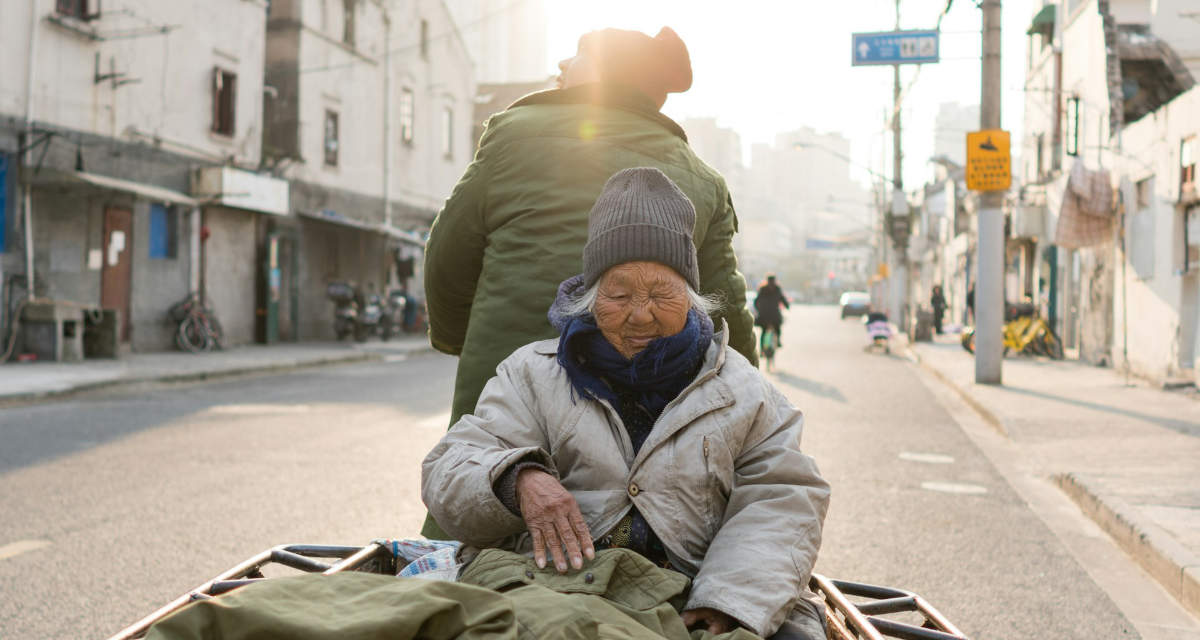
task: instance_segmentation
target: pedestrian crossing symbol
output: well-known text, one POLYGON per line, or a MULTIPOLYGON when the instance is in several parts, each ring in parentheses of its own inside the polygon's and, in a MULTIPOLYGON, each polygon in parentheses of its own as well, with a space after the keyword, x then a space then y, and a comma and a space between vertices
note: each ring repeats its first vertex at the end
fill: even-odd
POLYGON ((967 133, 967 158, 966 177, 968 190, 986 191, 1007 190, 1011 185, 1010 133, 999 128, 967 133))

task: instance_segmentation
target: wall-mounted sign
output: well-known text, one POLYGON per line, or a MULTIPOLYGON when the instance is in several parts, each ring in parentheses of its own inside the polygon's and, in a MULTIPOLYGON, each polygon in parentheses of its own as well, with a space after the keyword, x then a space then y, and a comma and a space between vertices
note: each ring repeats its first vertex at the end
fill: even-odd
POLYGON ((920 30, 918 31, 904 31, 861 33, 852 34, 852 66, 937 63, 939 59, 939 32, 935 30, 920 30))
POLYGON ((1007 190, 1011 185, 1011 170, 1010 137, 1008 132, 999 128, 967 133, 966 176, 967 188, 976 191, 986 191, 1007 190))

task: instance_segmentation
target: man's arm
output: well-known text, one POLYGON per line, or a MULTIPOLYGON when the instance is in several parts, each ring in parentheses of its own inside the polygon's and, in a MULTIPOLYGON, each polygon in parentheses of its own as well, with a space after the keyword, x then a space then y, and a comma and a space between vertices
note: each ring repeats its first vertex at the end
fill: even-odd
POLYGON ((436 350, 453 355, 461 354, 477 283, 480 276, 486 239, 485 217, 488 175, 486 148, 488 137, 485 132, 475 159, 468 167, 433 223, 425 249, 424 278, 427 303, 430 341, 436 350))
POLYGON ((720 214, 711 221, 702 245, 698 248, 701 294, 719 293, 723 298, 724 308, 714 315, 714 320, 725 319, 728 325, 730 346, 740 353, 757 366, 756 342, 753 329, 753 319, 746 306, 745 293, 746 285, 744 277, 737 269, 737 263, 731 239, 737 230, 737 221, 731 198, 727 195, 720 214))

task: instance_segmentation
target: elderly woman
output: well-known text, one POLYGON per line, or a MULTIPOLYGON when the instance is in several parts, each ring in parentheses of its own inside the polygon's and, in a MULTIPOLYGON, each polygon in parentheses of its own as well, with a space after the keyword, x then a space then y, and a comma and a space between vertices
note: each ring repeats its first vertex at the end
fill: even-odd
POLYGON ((609 180, 590 214, 588 241, 583 252, 584 273, 563 283, 549 316, 561 337, 523 346, 502 362, 481 395, 474 413, 463 417, 424 460, 422 495, 434 518, 454 537, 476 547, 497 547, 532 555, 539 568, 550 558, 559 572, 582 568, 598 548, 623 547, 693 579, 682 613, 684 624, 718 633, 743 627, 763 637, 823 639, 823 614, 805 588, 817 554, 830 490, 812 459, 800 451, 802 416, 746 359, 728 347, 726 331, 715 332, 708 313, 715 303, 698 295, 697 258, 691 235, 696 215, 688 198, 659 169, 639 168, 620 171, 609 180))

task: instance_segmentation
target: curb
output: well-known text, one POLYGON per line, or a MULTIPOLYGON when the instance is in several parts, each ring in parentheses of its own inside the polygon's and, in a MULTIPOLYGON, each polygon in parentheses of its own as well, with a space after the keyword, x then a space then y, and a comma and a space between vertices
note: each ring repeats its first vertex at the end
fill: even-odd
POLYGON ((976 399, 966 388, 955 382, 939 369, 925 362, 910 345, 906 348, 909 359, 931 374, 953 390, 968 405, 987 423, 1001 435, 1007 438, 1011 437, 1001 419, 993 412, 976 399))
POLYGON ((1130 505, 1116 496, 1102 496, 1077 472, 1054 475, 1055 482, 1079 507, 1084 513, 1107 533, 1181 604, 1194 614, 1200 615, 1200 559, 1153 523, 1140 517, 1130 505))
MULTIPOLYGON (((384 360, 387 354, 372 352, 352 352, 339 356, 330 356, 309 360, 241 366, 225 369, 211 369, 154 376, 122 377, 78 384, 68 388, 45 391, 34 391, 0 396, 0 406, 21 403, 60 399, 83 393, 105 389, 113 389, 149 383, 162 383, 166 384, 212 380, 249 374, 293 371, 332 365, 384 360)), ((433 351, 432 347, 427 346, 405 352, 405 355, 415 355, 433 351)))

